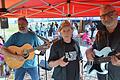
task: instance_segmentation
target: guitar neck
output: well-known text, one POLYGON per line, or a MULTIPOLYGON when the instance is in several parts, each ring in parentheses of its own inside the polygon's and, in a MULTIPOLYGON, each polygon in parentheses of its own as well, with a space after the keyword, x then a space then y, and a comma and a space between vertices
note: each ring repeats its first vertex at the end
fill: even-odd
MULTIPOLYGON (((35 50, 42 50, 40 51, 45 50, 49 48, 47 45, 49 44, 47 44, 48 43, 44 44, 33 49, 33 48, 28 50, 28 52, 31 52, 35 50)), ((54 42, 58 41, 58 38, 57 38, 49 42, 50 45, 52 43, 56 43, 54 42)))
POLYGON ((48 44, 43 44, 43 45, 33 48, 29 49, 28 52, 32 52, 36 50, 42 50, 40 51, 45 50, 49 48, 47 45, 48 44))
POLYGON ((97 63, 110 62, 111 60, 111 56, 109 56, 107 57, 95 58, 94 62, 97 63))

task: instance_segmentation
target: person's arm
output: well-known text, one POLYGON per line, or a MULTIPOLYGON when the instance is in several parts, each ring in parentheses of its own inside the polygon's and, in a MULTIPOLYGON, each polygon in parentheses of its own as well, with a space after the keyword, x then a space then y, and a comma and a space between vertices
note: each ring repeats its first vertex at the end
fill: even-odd
POLYGON ((69 62, 67 62, 63 61, 64 57, 63 57, 59 59, 54 61, 50 61, 49 64, 50 67, 55 67, 59 66, 63 67, 67 65, 69 62))
POLYGON ((86 53, 86 57, 88 61, 94 60, 93 59, 94 55, 95 57, 93 50, 93 48, 91 47, 87 49, 85 53, 86 53))
POLYGON ((64 56, 62 57, 59 56, 59 53, 63 54, 60 52, 63 52, 59 50, 59 45, 56 45, 56 43, 53 43, 50 50, 50 55, 48 61, 48 63, 50 67, 54 67, 61 66, 62 67, 67 65, 69 63, 67 62, 66 62, 62 59, 64 59, 64 56))
POLYGON ((119 52, 115 55, 111 56, 111 60, 112 64, 116 66, 120 66, 120 52, 119 52))
POLYGON ((8 51, 10 50, 4 47, 1 47, 0 49, 0 53, 4 55, 5 56, 9 56, 19 60, 24 60, 24 57, 23 56, 13 55, 15 54, 10 51, 8 51))

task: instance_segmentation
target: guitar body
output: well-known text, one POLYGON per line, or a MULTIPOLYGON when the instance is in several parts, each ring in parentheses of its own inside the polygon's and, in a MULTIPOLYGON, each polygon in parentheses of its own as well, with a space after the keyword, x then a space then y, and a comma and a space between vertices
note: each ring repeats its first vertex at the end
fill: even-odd
MULTIPOLYGON (((97 63, 93 61, 92 64, 87 63, 89 67, 87 67, 88 72, 89 74, 93 72, 94 72, 97 73, 95 72, 102 74, 107 74, 108 72, 105 67, 107 63, 108 62, 102 63, 97 63)), ((100 57, 95 55, 96 58, 100 58, 100 57)), ((103 57, 103 56, 102 55, 102 57, 103 57)))
MULTIPOLYGON (((5 61, 8 65, 9 67, 15 69, 19 68, 23 65, 26 60, 30 60, 33 59, 34 55, 34 51, 31 52, 27 54, 29 54, 29 55, 26 59, 22 60, 20 60, 11 56, 4 55, 5 61)), ((12 54, 20 56, 21 56, 25 55, 23 54, 24 50, 28 50, 32 48, 33 47, 29 44, 26 44, 21 47, 12 46, 8 47, 8 50, 12 52, 12 54)))
POLYGON ((89 61, 85 64, 84 68, 87 67, 87 71, 89 71, 87 73, 89 74, 93 72, 93 71, 101 74, 107 74, 108 72, 105 67, 108 62, 97 62, 97 60, 98 58, 107 57, 110 52, 112 52, 111 48, 110 47, 106 47, 104 48, 100 51, 96 50, 97 49, 94 50, 95 54, 95 56, 94 61, 89 61))

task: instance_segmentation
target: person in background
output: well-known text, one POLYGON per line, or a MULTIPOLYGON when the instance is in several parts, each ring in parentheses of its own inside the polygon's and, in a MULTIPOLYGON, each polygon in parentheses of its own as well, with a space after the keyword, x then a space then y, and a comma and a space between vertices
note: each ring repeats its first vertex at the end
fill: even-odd
POLYGON ((112 51, 112 52, 107 55, 110 56, 111 56, 110 62, 106 65, 106 70, 107 68, 108 72, 107 74, 102 74, 98 73, 97 76, 98 76, 98 80, 120 80, 120 57, 117 55, 120 55, 120 36, 119 38, 120 34, 120 23, 118 21, 118 13, 113 6, 109 5, 102 5, 100 8, 100 17, 101 21, 103 24, 104 25, 102 30, 99 30, 96 36, 96 39, 92 47, 86 50, 86 56, 88 61, 94 61, 94 59, 96 52, 95 54, 94 49, 96 49, 100 51, 101 50, 105 48, 106 47, 110 47, 112 51))
POLYGON ((37 35, 40 35, 41 32, 40 31, 39 23, 36 22, 35 27, 35 31, 37 35))
MULTIPOLYGON (((10 69, 6 63, 5 64, 4 57, 4 56, 1 52, 0 57, 0 76, 3 77, 4 76, 5 77, 9 77, 10 75, 10 69)), ((4 45, 4 41, 5 42, 3 37, 1 35, 0 37, 0 47, 1 49, 4 45)))
POLYGON ((91 39, 89 37, 88 31, 86 31, 82 34, 84 35, 81 35, 82 40, 83 44, 83 46, 90 47, 88 46, 92 45, 92 43, 91 39))
POLYGON ((60 35, 61 33, 61 38, 52 45, 50 51, 50 55, 48 61, 50 67, 54 67, 54 69, 53 76, 51 76, 55 79, 53 80, 80 80, 79 67, 79 62, 82 58, 80 50, 79 43, 76 41, 72 39, 73 32, 73 28, 69 21, 68 20, 64 20, 66 21, 63 21, 60 28, 59 29, 60 35))
POLYGON ((96 25, 94 23, 93 21, 92 23, 91 19, 89 23, 91 32, 90 39, 93 39, 94 38, 94 34, 96 33, 94 33, 96 29, 96 25))
MULTIPOLYGON (((22 17, 18 18, 18 27, 19 31, 15 33, 8 39, 4 45, 6 48, 10 46, 14 46, 21 47, 26 44, 30 44, 33 48, 37 47, 41 45, 40 39, 32 32, 28 31, 28 22, 26 18, 25 17, 22 17)), ((30 75, 32 80, 39 80, 39 78, 37 66, 37 59, 35 55, 34 54, 34 58, 30 60, 26 60, 22 66, 21 67, 14 70, 15 72, 15 80, 24 80, 24 76, 26 72, 30 75)), ((27 57, 24 57, 15 55, 17 56, 15 57, 21 60, 25 60, 23 59, 27 57)), ((2 51, 0 52, 3 52, 5 54, 9 54, 11 53, 6 52, 4 48, 0 50, 2 51)), ((18 52, 17 54, 19 54, 18 52)))
POLYGON ((52 37, 53 36, 53 32, 54 30, 53 29, 54 25, 53 21, 51 25, 50 23, 50 27, 48 31, 48 36, 52 37))
POLYGON ((55 26, 57 30, 59 26, 57 22, 55 20, 55 26))
MULTIPOLYGON (((0 76, 3 76, 4 74, 4 70, 3 72, 4 68, 4 58, 3 54, 0 54, 0 76)), ((4 44, 4 40, 2 36, 0 36, 0 48, 2 48, 4 44)))

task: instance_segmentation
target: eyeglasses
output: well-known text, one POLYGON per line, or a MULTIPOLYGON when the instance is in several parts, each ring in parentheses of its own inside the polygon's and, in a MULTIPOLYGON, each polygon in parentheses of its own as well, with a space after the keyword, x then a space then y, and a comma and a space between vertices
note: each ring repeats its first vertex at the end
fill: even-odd
POLYGON ((107 13, 100 16, 100 18, 105 18, 105 16, 109 16, 110 17, 115 16, 112 14, 116 11, 114 10, 112 11, 111 11, 107 13))

